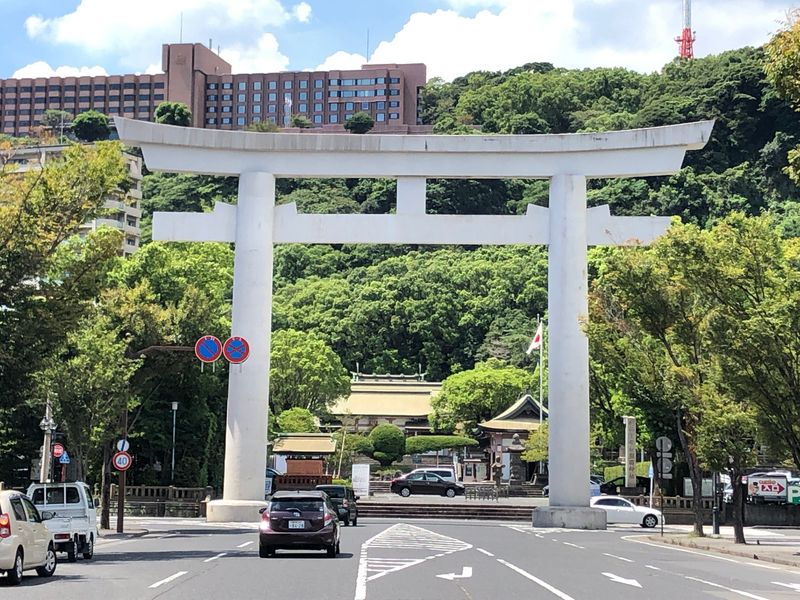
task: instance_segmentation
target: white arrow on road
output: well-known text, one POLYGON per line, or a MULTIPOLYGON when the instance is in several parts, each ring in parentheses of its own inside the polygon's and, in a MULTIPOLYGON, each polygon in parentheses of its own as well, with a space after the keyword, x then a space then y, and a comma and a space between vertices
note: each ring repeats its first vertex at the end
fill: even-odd
POLYGON ((608 577, 611 581, 631 586, 633 587, 642 588, 641 584, 637 580, 633 579, 627 579, 608 572, 603 572, 602 575, 608 577))
POLYGON ((800 584, 795 583, 791 583, 771 582, 775 585, 777 585, 785 587, 800 592, 800 584))
POLYGON ((453 580, 457 578, 470 578, 472 575, 472 567, 464 566, 466 567, 462 567, 462 573, 459 575, 452 573, 442 574, 436 575, 437 577, 449 580, 453 580))

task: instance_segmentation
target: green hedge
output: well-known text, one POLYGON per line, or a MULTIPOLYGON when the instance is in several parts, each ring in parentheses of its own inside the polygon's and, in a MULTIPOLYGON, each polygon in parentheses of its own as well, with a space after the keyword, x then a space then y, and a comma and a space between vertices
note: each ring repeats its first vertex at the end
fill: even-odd
POLYGON ((406 454, 418 454, 427 452, 466 446, 474 446, 478 445, 478 441, 467 437, 451 435, 425 435, 406 438, 406 454))
MULTIPOLYGON (((604 471, 604 477, 605 481, 610 481, 620 477, 624 476, 625 472, 624 465, 616 465, 618 466, 606 467, 604 471)), ((636 476, 644 477, 648 477, 649 469, 652 462, 648 461, 636 463, 636 476)))

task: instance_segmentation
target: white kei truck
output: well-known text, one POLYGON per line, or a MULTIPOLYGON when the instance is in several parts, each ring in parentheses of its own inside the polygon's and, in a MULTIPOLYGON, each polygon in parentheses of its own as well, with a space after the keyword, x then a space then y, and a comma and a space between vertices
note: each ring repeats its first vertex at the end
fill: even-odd
POLYGON ((67 483, 35 483, 29 486, 27 494, 41 513, 52 517, 44 521, 47 527, 53 534, 56 551, 66 553, 68 562, 76 562, 79 553, 87 560, 93 557, 95 542, 99 535, 95 505, 88 485, 82 482, 69 482, 67 483))

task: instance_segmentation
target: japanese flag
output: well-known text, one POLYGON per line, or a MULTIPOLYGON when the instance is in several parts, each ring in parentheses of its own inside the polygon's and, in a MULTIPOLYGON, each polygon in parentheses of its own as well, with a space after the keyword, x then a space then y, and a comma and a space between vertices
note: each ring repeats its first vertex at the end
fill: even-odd
POLYGON ((529 356, 533 350, 542 348, 543 327, 542 322, 540 322, 538 326, 534 336, 526 352, 529 356))

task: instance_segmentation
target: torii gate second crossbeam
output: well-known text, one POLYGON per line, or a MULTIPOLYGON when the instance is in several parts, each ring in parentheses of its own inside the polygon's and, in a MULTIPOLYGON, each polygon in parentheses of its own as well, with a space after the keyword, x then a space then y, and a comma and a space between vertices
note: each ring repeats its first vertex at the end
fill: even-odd
POLYGON ((223 499, 208 504, 208 521, 253 521, 264 502, 272 296, 273 244, 282 243, 458 244, 463 245, 542 244, 549 245, 548 273, 549 357, 550 507, 534 510, 534 525, 593 529, 605 528, 605 512, 589 508, 589 392, 588 341, 581 325, 588 318, 587 245, 647 245, 669 226, 668 217, 612 217, 607 206, 586 209, 586 178, 663 176, 679 171, 686 151, 704 147, 710 137, 713 121, 607 133, 503 136, 356 135, 344 134, 286 133, 269 134, 185 128, 114 118, 121 141, 141 148, 150 170, 239 176, 238 205, 217 204, 211 213, 154 213, 153 239, 169 241, 214 241, 235 243, 232 333, 250 339, 251 359, 229 374, 223 499), (548 208, 529 205, 524 216, 430 215, 425 212, 427 178, 549 178, 551 183, 548 208), (275 206, 275 180, 282 177, 397 178, 397 210, 395 215, 338 215, 298 214, 294 205, 275 206))

